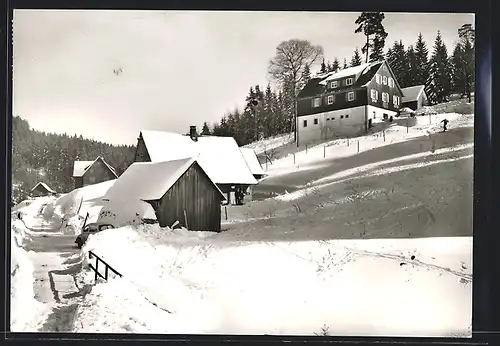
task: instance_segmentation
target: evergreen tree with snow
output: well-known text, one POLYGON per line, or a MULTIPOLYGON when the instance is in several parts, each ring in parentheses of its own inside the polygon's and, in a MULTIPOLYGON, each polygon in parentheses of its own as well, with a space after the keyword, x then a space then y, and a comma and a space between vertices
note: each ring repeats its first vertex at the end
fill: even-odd
POLYGON ((209 126, 207 122, 204 122, 202 128, 201 135, 210 135, 211 133, 209 126))
POLYGON ((320 73, 322 73, 322 74, 327 72, 327 66, 325 62, 325 59, 323 58, 320 69, 320 73))
POLYGON ((344 58, 343 66, 343 70, 344 69, 348 68, 348 66, 346 58, 344 58))
POLYGON ((424 41, 421 33, 420 32, 415 45, 416 72, 415 81, 416 85, 424 85, 428 79, 428 50, 425 41, 424 41))
POLYGON ((463 47, 462 51, 462 62, 464 70, 463 71, 464 76, 463 77, 465 86, 464 90, 464 94, 467 95, 469 104, 471 101, 471 94, 475 87, 475 30, 471 24, 465 24, 460 27, 458 31, 459 37, 463 47))
POLYGON ((410 45, 407 50, 406 53, 406 61, 408 65, 407 70, 405 84, 406 82, 407 86, 411 86, 418 85, 416 77, 418 74, 418 65, 416 56, 415 51, 412 45, 410 45))
POLYGON ((360 54, 359 49, 356 47, 354 54, 351 60, 350 66, 352 67, 361 65, 362 64, 362 60, 360 54))
POLYGON ((450 77, 451 73, 447 50, 440 33, 439 30, 434 44, 433 51, 429 64, 429 76, 426 85, 426 92, 431 103, 438 103, 447 101, 451 91, 451 86, 450 77))
POLYGON ((452 92, 460 93, 462 98, 465 94, 466 86, 465 72, 464 74, 465 69, 464 58, 463 60, 464 54, 463 48, 461 42, 457 42, 455 46, 451 57, 450 58, 451 80, 452 88, 452 92))
POLYGON ((329 72, 335 72, 340 69, 340 65, 339 61, 337 57, 335 57, 332 63, 329 68, 329 72))
POLYGON ((408 79, 408 63, 405 49, 403 44, 401 40, 399 41, 395 41, 393 45, 389 50, 387 54, 387 61, 393 72, 395 77, 399 84, 403 88, 409 86, 407 81, 408 79))

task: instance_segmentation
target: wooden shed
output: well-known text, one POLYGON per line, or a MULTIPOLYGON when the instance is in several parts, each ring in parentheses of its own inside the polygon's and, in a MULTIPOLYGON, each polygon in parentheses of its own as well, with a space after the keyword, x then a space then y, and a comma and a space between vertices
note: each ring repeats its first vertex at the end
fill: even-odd
POLYGON ((46 183, 40 182, 33 187, 33 188, 30 192, 32 197, 37 197, 54 195, 57 193, 49 187, 46 183))
POLYGON ((214 182, 210 178, 194 157, 176 160, 160 162, 135 162, 121 175, 107 192, 104 199, 116 202, 120 201, 125 204, 132 200, 141 200, 151 204, 161 227, 171 226, 178 222, 182 226, 194 231, 221 231, 221 203, 224 198, 223 194, 214 182))
POLYGON ((409 87, 402 89, 403 94, 402 103, 402 107, 411 109, 414 111, 428 104, 428 100, 427 96, 425 92, 425 85, 417 85, 409 87))
POLYGON ((93 161, 74 161, 73 177, 75 182, 75 189, 83 187, 89 185, 95 184, 114 179, 119 178, 114 168, 109 165, 100 155, 93 161))

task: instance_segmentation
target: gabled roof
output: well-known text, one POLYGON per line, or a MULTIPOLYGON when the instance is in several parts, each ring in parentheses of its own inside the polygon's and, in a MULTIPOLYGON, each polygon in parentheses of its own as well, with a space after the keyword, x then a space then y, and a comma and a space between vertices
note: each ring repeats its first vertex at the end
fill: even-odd
POLYGON ((267 175, 267 173, 263 170, 261 165, 254 150, 250 148, 240 148, 241 151, 247 164, 250 169, 251 173, 254 175, 267 175))
POLYGON ((49 192, 53 193, 57 193, 49 187, 46 183, 40 182, 38 183, 32 188, 31 192, 35 190, 38 186, 42 186, 43 188, 49 192))
MULTIPOLYGON (((121 200, 125 201, 130 200, 137 199, 145 201, 158 200, 166 193, 191 166, 197 162, 195 158, 185 158, 183 159, 160 162, 136 162, 129 166, 102 198, 106 200, 121 200)), ((223 194, 211 179, 210 180, 215 189, 219 192, 223 199, 225 199, 223 194)), ((198 166, 204 171, 202 165, 198 166)))
MULTIPOLYGON (((347 87, 348 88, 359 87, 364 85, 371 80, 383 63, 385 61, 378 61, 344 69, 337 72, 330 73, 318 78, 312 78, 298 94, 298 98, 312 97, 323 93, 328 90, 327 86, 328 82, 338 79, 350 76, 354 76, 355 80, 353 84, 347 87)), ((335 90, 338 91, 343 89, 346 87, 341 87, 335 90)))
POLYGON ((101 156, 99 156, 93 161, 74 161, 73 177, 82 177, 86 172, 93 164, 99 160, 101 160, 116 177, 118 177, 118 176, 114 168, 109 165, 101 156))
POLYGON ((193 141, 190 137, 179 134, 161 131, 141 131, 141 135, 149 155, 152 162, 159 162, 176 160, 184 158, 196 158, 207 174, 216 184, 243 184, 253 185, 257 183, 250 170, 235 140, 231 137, 203 136, 199 137, 197 142, 193 141))
POLYGON ((424 85, 415 85, 417 86, 406 87, 408 88, 403 88, 402 91, 404 96, 402 98, 402 102, 407 102, 416 101, 424 91, 425 87, 424 85))

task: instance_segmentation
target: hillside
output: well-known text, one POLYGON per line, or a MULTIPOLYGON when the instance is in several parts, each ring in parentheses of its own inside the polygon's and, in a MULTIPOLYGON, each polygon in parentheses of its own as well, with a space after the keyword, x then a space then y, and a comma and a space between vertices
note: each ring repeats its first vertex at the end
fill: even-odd
POLYGON ((72 190, 74 182, 72 178, 73 164, 74 160, 93 160, 98 156, 102 156, 120 174, 132 163, 135 151, 135 146, 117 146, 88 139, 74 135, 45 133, 32 129, 27 121, 15 115, 13 119, 12 132, 12 184, 13 188, 12 195, 12 200, 14 204, 25 199, 32 187, 38 182, 44 182, 58 192, 68 192, 72 190))

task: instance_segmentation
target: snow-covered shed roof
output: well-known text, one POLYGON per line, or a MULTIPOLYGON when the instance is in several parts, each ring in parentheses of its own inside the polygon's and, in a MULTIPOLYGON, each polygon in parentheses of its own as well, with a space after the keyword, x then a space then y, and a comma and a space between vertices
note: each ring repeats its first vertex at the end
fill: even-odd
POLYGON ((240 148, 241 151, 247 164, 250 169, 251 173, 254 175, 267 175, 265 171, 263 169, 260 163, 254 150, 250 148, 240 148))
MULTIPOLYGON (((124 201, 131 200, 140 200, 147 201, 160 199, 196 161, 195 157, 160 162, 136 162, 129 166, 102 198, 106 200, 120 200, 124 201)), ((213 185, 221 195, 225 200, 223 193, 218 188, 212 180, 213 185)), ((201 169, 204 170, 201 164, 201 169)))
POLYGON ((423 85, 417 85, 415 86, 407 87, 402 89, 403 95, 402 99, 402 103, 407 102, 416 101, 424 91, 425 86, 423 85))
POLYGON ((56 192, 50 188, 47 184, 43 182, 40 182, 38 183, 33 187, 31 191, 34 191, 38 186, 42 186, 43 188, 49 192, 54 193, 56 192))
POLYGON ((335 73, 330 74, 322 81, 326 82, 354 75, 355 75, 357 79, 364 71, 369 69, 372 66, 381 62, 373 62, 371 63, 365 63, 358 66, 350 67, 341 70, 335 73))
POLYGON ((152 162, 159 162, 175 160, 186 158, 196 158, 198 162, 210 178, 217 184, 244 184, 253 185, 257 183, 250 170, 234 138, 230 137, 206 136, 199 136, 197 142, 193 141, 189 136, 173 133, 161 131, 140 131, 149 155, 152 162))
POLYGON ((86 172, 93 164, 99 160, 101 160, 110 170, 117 178, 118 176, 114 168, 109 165, 101 156, 99 156, 93 161, 74 161, 73 177, 79 177, 83 176, 86 172))

